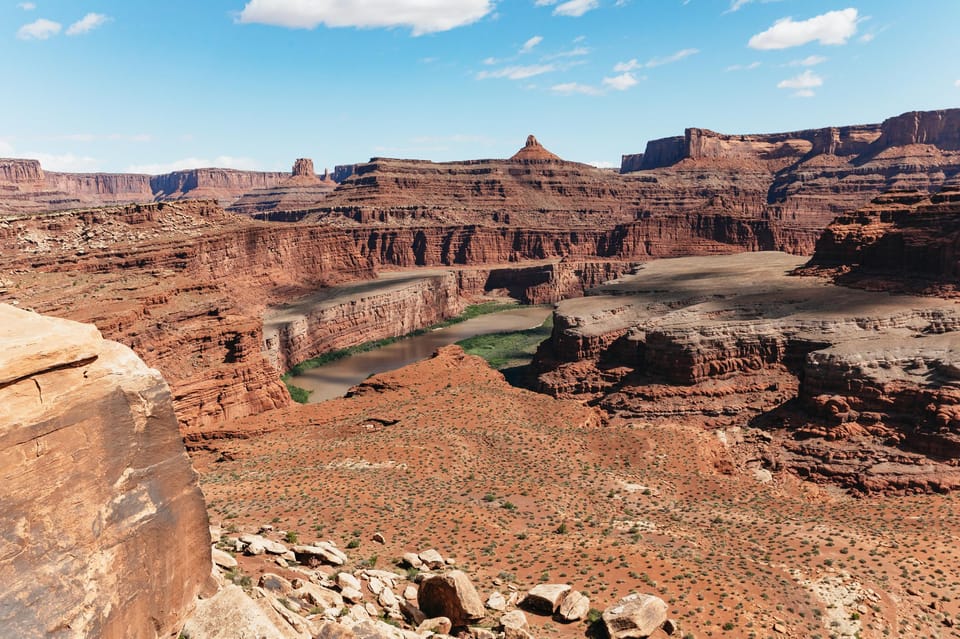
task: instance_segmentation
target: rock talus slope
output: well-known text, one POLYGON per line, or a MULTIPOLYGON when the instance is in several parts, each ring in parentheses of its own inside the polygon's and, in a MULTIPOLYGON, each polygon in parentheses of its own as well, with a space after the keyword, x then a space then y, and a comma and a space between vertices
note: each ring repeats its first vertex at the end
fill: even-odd
POLYGON ((178 431, 169 389, 157 371, 148 368, 129 348, 102 339, 94 326, 50 318, 0 304, 0 481, 3 485, 0 508, 0 635, 7 637, 86 637, 150 639, 175 635, 211 570, 205 504, 178 431))

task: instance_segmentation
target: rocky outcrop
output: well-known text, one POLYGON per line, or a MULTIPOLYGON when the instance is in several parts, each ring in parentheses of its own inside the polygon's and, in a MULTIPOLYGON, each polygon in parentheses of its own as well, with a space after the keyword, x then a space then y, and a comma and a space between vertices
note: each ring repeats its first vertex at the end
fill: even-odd
POLYGON ((549 151, 539 143, 535 136, 529 134, 524 146, 515 154, 509 159, 512 161, 538 161, 561 160, 561 158, 549 151))
POLYGON ((562 302, 555 314, 554 333, 537 354, 541 389, 560 397, 588 398, 613 413, 651 420, 692 419, 713 427, 758 425, 775 429, 787 423, 779 450, 791 451, 785 459, 771 452, 770 459, 807 477, 838 482, 856 490, 916 490, 960 487, 960 473, 954 471, 960 391, 954 376, 957 352, 951 345, 960 331, 960 306, 953 302, 929 298, 898 297, 837 287, 815 277, 792 278, 787 274, 798 259, 774 254, 660 260, 593 292, 603 294, 562 302), (829 441, 857 437, 856 453, 839 454, 829 441), (782 406, 799 411, 784 418, 782 406), (894 458, 900 466, 883 466, 894 458))
POLYGON ((838 217, 825 231, 818 242, 815 254, 801 272, 831 274, 842 284, 872 289, 917 292, 942 296, 960 296, 960 188, 945 188, 941 192, 931 195, 916 191, 887 193, 853 214, 838 217))
POLYGON ((176 635, 211 570, 207 517, 203 498, 179 434, 169 390, 157 371, 148 368, 129 348, 103 340, 94 326, 54 319, 0 304, 0 449, 3 489, 0 519, 4 533, 0 546, 0 623, 4 636, 49 637, 157 638, 176 635))
POLYGON ((315 174, 312 159, 300 158, 295 163, 290 177, 269 188, 257 189, 247 192, 230 206, 229 211, 245 215, 258 216, 276 211, 287 212, 307 209, 316 205, 331 193, 337 185, 325 170, 322 179, 315 174))
POLYGON ((667 604, 661 599, 653 595, 633 593, 603 612, 602 619, 610 639, 642 639, 653 634, 667 621, 667 604))
POLYGON ((222 169, 192 169, 155 176, 140 174, 94 173, 71 173, 43 171, 38 161, 22 159, 0 159, 0 216, 121 204, 176 200, 192 198, 213 198, 228 206, 248 191, 273 187, 290 178, 290 174, 222 169))
POLYGON ((202 168, 174 172, 163 175, 155 176, 150 179, 150 186, 156 200, 175 200, 187 198, 204 198, 215 199, 225 206, 231 203, 243 194, 252 190, 272 187, 289 178, 289 174, 278 172, 260 172, 215 168, 202 168))

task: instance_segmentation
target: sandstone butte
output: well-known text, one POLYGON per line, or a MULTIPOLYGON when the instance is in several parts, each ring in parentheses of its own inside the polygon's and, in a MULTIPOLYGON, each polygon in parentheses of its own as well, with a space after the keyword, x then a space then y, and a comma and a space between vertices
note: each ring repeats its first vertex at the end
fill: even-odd
POLYGON ((168 387, 156 370, 150 369, 127 347, 103 339, 95 326, 42 316, 0 304, 0 470, 3 489, 0 498, 0 628, 4 637, 49 637, 158 638, 177 634, 211 570, 205 503, 179 433, 168 387))

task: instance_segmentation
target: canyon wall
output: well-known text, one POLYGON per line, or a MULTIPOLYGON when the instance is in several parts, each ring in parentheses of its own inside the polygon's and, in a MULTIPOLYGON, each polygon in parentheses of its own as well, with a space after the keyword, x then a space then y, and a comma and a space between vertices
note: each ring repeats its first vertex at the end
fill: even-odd
POLYGON ((169 389, 157 371, 148 368, 129 348, 104 340, 94 326, 38 315, 0 304, 0 473, 4 487, 0 501, 0 520, 4 532, 0 544, 0 629, 8 637, 99 637, 105 639, 158 639, 176 635, 212 570, 205 503, 178 431, 169 389))
POLYGON ((0 219, 0 236, 9 248, 0 260, 4 270, 0 299, 54 315, 96 324, 108 338, 124 343, 162 372, 172 388, 178 418, 186 431, 285 405, 290 399, 275 370, 262 353, 263 337, 260 314, 268 306, 344 281, 369 278, 373 273, 372 263, 356 254, 352 243, 339 232, 326 228, 267 225, 228 214, 211 201, 141 205, 0 219))
POLYGON ((838 217, 825 231, 817 243, 816 251, 803 271, 809 273, 821 272, 835 276, 838 282, 863 288, 914 292, 942 296, 960 296, 960 188, 946 188, 932 195, 915 191, 899 191, 887 193, 853 214, 838 217))

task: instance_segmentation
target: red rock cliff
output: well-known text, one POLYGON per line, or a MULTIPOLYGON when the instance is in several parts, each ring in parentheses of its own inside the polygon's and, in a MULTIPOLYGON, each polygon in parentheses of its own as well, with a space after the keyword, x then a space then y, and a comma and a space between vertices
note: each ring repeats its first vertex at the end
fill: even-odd
POLYGON ((5 531, 0 547, 0 634, 6 637, 72 636, 111 639, 156 639, 176 635, 211 570, 207 510, 177 427, 169 389, 157 371, 148 368, 129 348, 102 339, 95 327, 46 317, 0 304, 0 480, 4 486, 0 506, 0 526, 5 531))

